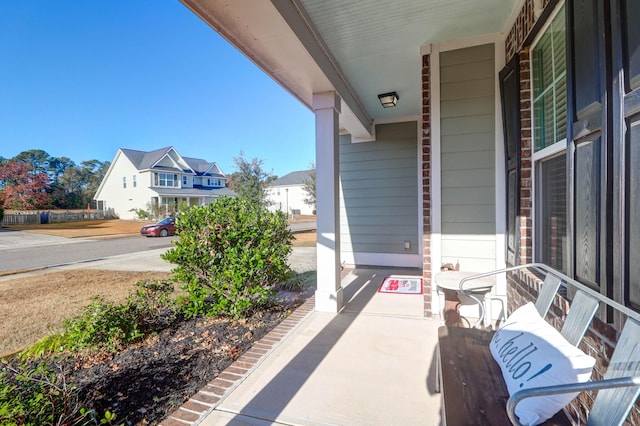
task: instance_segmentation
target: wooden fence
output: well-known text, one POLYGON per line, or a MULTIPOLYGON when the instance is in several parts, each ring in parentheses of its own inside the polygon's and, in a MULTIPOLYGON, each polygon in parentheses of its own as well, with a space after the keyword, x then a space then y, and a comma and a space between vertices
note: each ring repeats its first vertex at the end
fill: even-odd
POLYGON ((112 210, 105 211, 101 210, 72 210, 67 211, 39 211, 37 212, 29 211, 14 213, 5 213, 2 222, 2 226, 11 225, 26 225, 71 222, 97 220, 115 219, 115 217, 112 210))

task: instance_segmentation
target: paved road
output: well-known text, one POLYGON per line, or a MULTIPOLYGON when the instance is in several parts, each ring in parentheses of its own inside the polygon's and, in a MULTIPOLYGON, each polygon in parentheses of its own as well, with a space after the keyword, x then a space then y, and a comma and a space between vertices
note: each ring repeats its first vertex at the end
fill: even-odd
POLYGON ((294 232, 301 232, 315 230, 317 225, 316 221, 311 221, 307 222, 299 222, 291 223, 289 226, 291 231, 294 232))
POLYGON ((106 240, 72 239, 35 234, 24 232, 2 230, 0 234, 0 271, 29 269, 55 266, 73 263, 95 261, 113 256, 171 248, 172 238, 145 238, 139 236, 106 240))
MULTIPOLYGON (((169 271, 174 266, 160 259, 160 254, 172 246, 171 242, 174 238, 145 238, 139 236, 108 240, 74 239, 14 231, 0 230, 0 271, 10 271, 60 267, 67 268, 78 268, 128 270, 146 270, 169 271)), ((288 262, 294 271, 301 272, 316 269, 316 247, 294 247, 288 262)))

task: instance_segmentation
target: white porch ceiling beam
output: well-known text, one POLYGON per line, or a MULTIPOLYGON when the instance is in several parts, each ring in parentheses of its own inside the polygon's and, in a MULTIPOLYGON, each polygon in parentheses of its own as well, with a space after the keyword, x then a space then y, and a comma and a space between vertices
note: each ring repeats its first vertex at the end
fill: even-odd
POLYGON ((373 138, 372 122, 356 94, 328 48, 304 8, 298 0, 272 0, 272 3, 319 67, 342 99, 342 104, 348 108, 343 108, 346 120, 341 116, 341 126, 358 139, 373 138))

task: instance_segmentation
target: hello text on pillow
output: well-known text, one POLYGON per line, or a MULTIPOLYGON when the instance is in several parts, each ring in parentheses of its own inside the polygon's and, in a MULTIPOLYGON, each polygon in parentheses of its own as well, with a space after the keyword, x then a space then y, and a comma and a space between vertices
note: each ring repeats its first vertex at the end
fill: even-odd
MULTIPOLYGON (((493 357, 500 367, 510 395, 524 389, 589 381, 595 359, 585 354, 579 349, 567 342, 557 330, 541 318, 533 304, 529 303, 514 312, 496 333, 489 346, 493 357)), ((519 403, 515 411, 521 423, 529 425, 536 425, 550 418, 569 403, 578 393, 529 398, 519 403)))

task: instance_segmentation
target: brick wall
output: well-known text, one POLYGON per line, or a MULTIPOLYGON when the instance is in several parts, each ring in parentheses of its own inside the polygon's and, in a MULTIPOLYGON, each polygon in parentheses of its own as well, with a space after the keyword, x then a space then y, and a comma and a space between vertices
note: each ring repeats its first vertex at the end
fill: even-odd
POLYGON ((422 156, 421 162, 423 193, 423 277, 424 316, 428 318, 432 317, 432 284, 431 239, 431 177, 430 173, 431 167, 431 125, 430 104, 431 100, 430 95, 430 56, 425 54, 422 58, 422 99, 423 101, 422 110, 421 148, 422 156))
POLYGON ((519 259, 521 264, 532 262, 533 257, 532 240, 532 163, 531 159, 532 155, 532 107, 530 63, 529 52, 527 48, 519 52, 520 106, 520 127, 521 131, 520 150, 520 199, 519 222, 520 227, 519 232, 520 238, 519 253, 519 259))

